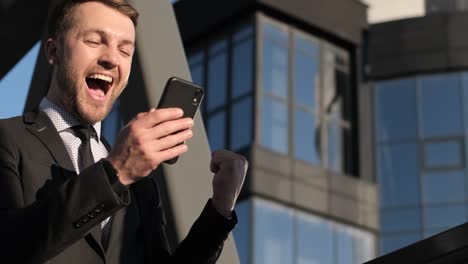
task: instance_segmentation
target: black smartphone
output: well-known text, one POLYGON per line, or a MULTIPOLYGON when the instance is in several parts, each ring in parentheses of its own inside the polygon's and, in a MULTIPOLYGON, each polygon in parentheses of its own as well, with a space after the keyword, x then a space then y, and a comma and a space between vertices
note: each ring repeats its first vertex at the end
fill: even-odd
MULTIPOLYGON (((198 108, 203 98, 204 90, 199 86, 195 84, 177 77, 171 77, 167 82, 164 89, 163 93, 158 104, 157 108, 169 108, 174 107, 181 108, 184 113, 183 118, 189 117, 193 119, 198 108)), ((165 163, 170 164, 175 164, 179 157, 175 157, 175 158, 165 161, 165 163)))

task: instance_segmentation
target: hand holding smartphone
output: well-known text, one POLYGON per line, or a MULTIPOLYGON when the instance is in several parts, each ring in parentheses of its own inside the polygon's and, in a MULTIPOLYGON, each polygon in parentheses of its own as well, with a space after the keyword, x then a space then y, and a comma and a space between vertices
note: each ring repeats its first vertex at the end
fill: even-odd
MULTIPOLYGON (((160 100, 158 104, 157 108, 170 108, 175 107, 180 108, 184 111, 183 118, 189 117, 193 119, 203 97, 204 93, 203 89, 199 86, 190 82, 176 77, 171 77, 167 82, 160 100)), ((165 163, 170 164, 174 164, 178 159, 178 157, 165 161, 165 163)))

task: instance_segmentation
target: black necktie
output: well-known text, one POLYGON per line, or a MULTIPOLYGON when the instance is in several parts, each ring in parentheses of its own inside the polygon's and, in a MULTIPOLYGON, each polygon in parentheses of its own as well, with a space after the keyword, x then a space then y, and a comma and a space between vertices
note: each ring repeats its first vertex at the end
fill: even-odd
MULTIPOLYGON (((77 125, 72 128, 76 136, 80 138, 81 143, 78 149, 78 167, 81 172, 86 168, 94 164, 94 160, 91 149, 91 142, 90 142, 92 130, 93 128, 89 125, 77 125)), ((111 219, 109 219, 108 222, 101 227, 95 229, 102 231, 101 236, 101 242, 105 250, 107 250, 108 242, 110 233, 111 223, 111 219)))
POLYGON ((89 125, 79 125, 72 127, 77 137, 79 137, 82 142, 79 147, 78 150, 78 167, 80 171, 80 172, 91 165, 94 164, 94 160, 93 155, 91 149, 91 144, 90 140, 91 136, 91 126, 89 125))

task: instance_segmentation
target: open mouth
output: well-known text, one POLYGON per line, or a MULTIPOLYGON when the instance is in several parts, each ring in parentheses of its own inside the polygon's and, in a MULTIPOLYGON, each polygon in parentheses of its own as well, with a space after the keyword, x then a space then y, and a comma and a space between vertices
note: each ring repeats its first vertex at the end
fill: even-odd
POLYGON ((112 77, 100 74, 92 74, 86 77, 86 82, 89 89, 89 93, 96 99, 100 99, 104 98, 107 93, 110 89, 113 83, 113 79, 112 77))

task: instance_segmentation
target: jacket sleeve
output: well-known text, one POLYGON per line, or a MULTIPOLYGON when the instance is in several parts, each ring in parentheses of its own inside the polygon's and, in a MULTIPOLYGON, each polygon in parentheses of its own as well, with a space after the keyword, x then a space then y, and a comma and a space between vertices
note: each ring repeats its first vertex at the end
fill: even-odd
POLYGON ((23 161, 18 148, 14 141, 0 129, 0 255, 6 263, 41 263, 53 257, 70 245, 83 237, 96 225, 113 213, 128 204, 128 189, 124 188, 107 175, 105 166, 102 161, 98 162, 85 170, 78 176, 72 177, 53 189, 45 195, 37 195, 37 199, 33 203, 26 204, 24 199, 26 190, 20 165, 23 161))
POLYGON ((231 218, 227 219, 216 211, 210 199, 206 204, 201 214, 191 228, 187 236, 180 244, 175 251, 171 259, 170 263, 186 263, 209 264, 217 263, 216 262, 220 255, 225 241, 231 231, 237 223, 237 216, 235 212, 232 213, 231 218))

